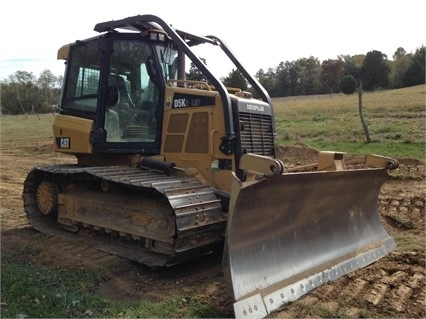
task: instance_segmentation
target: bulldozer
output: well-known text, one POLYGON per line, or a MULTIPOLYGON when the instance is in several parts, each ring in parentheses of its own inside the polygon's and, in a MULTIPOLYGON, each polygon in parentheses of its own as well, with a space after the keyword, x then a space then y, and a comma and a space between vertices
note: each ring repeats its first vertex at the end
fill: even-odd
POLYGON ((139 15, 96 24, 94 30, 100 34, 91 38, 64 45, 58 51, 58 58, 65 61, 64 79, 58 112, 53 121, 53 151, 75 156, 76 164, 37 166, 30 171, 24 183, 23 199, 26 215, 32 227, 39 231, 89 243, 98 249, 152 267, 169 267, 205 256, 219 247, 223 253, 223 271, 234 301, 234 313, 237 318, 263 318, 319 286, 381 259, 397 246, 385 229, 378 213, 378 195, 391 170, 398 167, 398 160, 377 155, 367 155, 362 167, 347 169, 342 152, 322 151, 314 163, 289 168, 276 158, 274 109, 270 96, 258 81, 243 66, 224 42, 215 36, 201 36, 176 29, 155 15, 139 15), (249 83, 250 91, 225 86, 192 50, 201 44, 217 48, 228 58, 249 83), (186 80, 186 65, 189 60, 203 76, 202 80, 186 80))

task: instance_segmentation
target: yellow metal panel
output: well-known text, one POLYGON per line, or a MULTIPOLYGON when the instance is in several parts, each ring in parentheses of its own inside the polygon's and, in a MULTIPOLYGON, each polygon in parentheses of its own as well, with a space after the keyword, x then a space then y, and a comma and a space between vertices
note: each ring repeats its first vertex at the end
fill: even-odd
POLYGON ((166 136, 163 148, 164 148, 164 152, 169 153, 181 153, 183 145, 184 137, 184 135, 180 134, 178 135, 168 135, 166 136))
POLYGON ((187 153, 203 153, 207 154, 209 150, 209 136, 210 138, 209 129, 209 116, 208 112, 193 112, 191 122, 189 129, 187 137, 187 141, 185 151, 187 153))
POLYGON ((185 133, 188 121, 189 115, 185 113, 183 114, 172 114, 170 115, 170 119, 168 123, 167 130, 168 133, 185 133))
POLYGON ((347 153, 342 152, 326 151, 322 151, 319 153, 318 160, 318 165, 317 170, 320 171, 334 171, 345 170, 344 155, 347 153))
POLYGON ((167 87, 165 93, 163 136, 162 150, 161 154, 167 161, 175 163, 177 167, 187 168, 193 168, 213 187, 229 191, 231 184, 231 170, 225 169, 219 169, 219 162, 225 160, 231 160, 234 170, 233 155, 226 155, 219 150, 221 139, 225 134, 223 105, 217 91, 199 90, 177 87, 167 87), (214 103, 211 105, 197 106, 174 106, 174 97, 176 93, 183 95, 187 94, 189 95, 207 97, 214 97, 214 103))
POLYGON ((86 153, 92 153, 92 144, 90 141, 90 136, 93 126, 93 120, 65 115, 57 115, 54 120, 53 126, 54 146, 54 150, 58 152, 77 154, 86 153))
POLYGON ((67 45, 64 45, 58 50, 57 57, 58 60, 62 59, 63 60, 68 60, 69 54, 70 44, 65 44, 67 45))

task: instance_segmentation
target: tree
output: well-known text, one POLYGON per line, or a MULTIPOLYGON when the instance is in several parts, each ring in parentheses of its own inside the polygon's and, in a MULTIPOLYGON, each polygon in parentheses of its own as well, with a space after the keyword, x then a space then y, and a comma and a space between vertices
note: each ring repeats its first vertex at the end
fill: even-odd
POLYGON ((343 93, 347 95, 351 95, 352 94, 356 91, 357 87, 357 82, 355 78, 351 75, 346 75, 341 78, 339 84, 339 90, 343 93))
POLYGON ((362 82, 364 86, 367 91, 375 90, 379 88, 386 88, 389 83, 389 77, 390 69, 388 61, 386 55, 379 51, 374 50, 367 53, 361 68, 361 76, 362 82))
MULTIPOLYGON (((206 82, 207 80, 206 78, 194 63, 191 62, 189 71, 190 72, 186 73, 186 79, 188 80, 197 81, 201 81, 206 82)), ((202 58, 201 59, 204 64, 206 64, 206 60, 202 58)))
POLYGON ((298 95, 300 83, 301 82, 300 77, 300 67, 296 61, 286 61, 285 63, 283 62, 280 63, 276 70, 276 80, 277 86, 276 90, 277 94, 276 96, 291 96, 298 95))
POLYGON ((19 114, 23 112, 31 112, 33 107, 38 111, 42 100, 42 96, 40 90, 36 84, 36 78, 32 72, 29 72, 20 70, 9 76, 7 83, 7 91, 6 96, 8 105, 7 110, 12 114, 19 114))
POLYGON ((397 88, 403 87, 404 83, 404 78, 407 71, 412 63, 412 54, 407 54, 405 50, 400 46, 395 52, 393 56, 393 62, 391 66, 390 76, 392 87, 397 88))
POLYGON ((298 95, 309 95, 318 93, 320 87, 319 76, 321 72, 321 67, 320 63, 318 59, 312 56, 307 59, 305 58, 299 59, 295 62, 298 66, 299 72, 299 76, 298 95))
POLYGON ((40 113, 52 111, 52 105, 57 104, 60 98, 63 76, 55 77, 51 71, 46 69, 40 75, 37 79, 32 72, 22 71, 18 71, 8 77, 8 79, 1 82, 2 89, 1 94, 2 114, 18 114, 34 112, 40 113))
MULTIPOLYGON (((273 69, 269 68, 267 72, 265 73, 263 69, 261 69, 257 72, 255 76, 256 78, 269 94, 272 97, 276 97, 276 90, 277 86, 276 82, 276 75, 273 69)), ((255 94, 252 96, 257 97, 255 94)))
POLYGON ((329 60, 322 61, 321 68, 321 72, 320 79, 322 87, 322 93, 338 92, 339 88, 339 80, 343 75, 343 62, 341 59, 333 60, 329 60))
POLYGON ((339 83, 339 87, 342 92, 347 95, 353 94, 356 90, 358 92, 359 108, 359 113, 364 132, 366 137, 367 143, 371 143, 371 138, 367 122, 366 121, 363 113, 362 94, 363 96, 362 82, 360 82, 358 88, 357 86, 357 82, 355 78, 351 75, 347 75, 343 77, 342 78, 339 83))
POLYGON ((365 55, 356 55, 352 56, 348 55, 342 55, 338 57, 343 61, 343 74, 346 75, 352 75, 355 79, 359 79, 360 77, 361 68, 363 64, 365 57, 365 55))
POLYGON ((50 110, 53 103, 54 89, 57 78, 53 74, 51 71, 46 69, 46 70, 42 71, 38 78, 37 83, 42 93, 43 99, 41 107, 42 111, 46 112, 50 110))
POLYGON ((239 88, 243 91, 246 91, 248 86, 247 82, 245 78, 242 73, 238 70, 232 69, 228 76, 223 79, 223 83, 226 87, 230 87, 239 88))
POLYGON ((403 83, 404 81, 404 86, 412 86, 421 84, 425 84, 425 48, 423 45, 421 48, 417 49, 412 59, 412 63, 406 72, 404 76, 403 83))

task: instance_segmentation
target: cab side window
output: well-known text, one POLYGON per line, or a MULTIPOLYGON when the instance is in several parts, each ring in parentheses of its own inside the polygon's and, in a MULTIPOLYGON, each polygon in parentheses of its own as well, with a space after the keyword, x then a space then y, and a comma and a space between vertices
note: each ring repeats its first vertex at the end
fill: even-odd
POLYGON ((98 50, 98 41, 93 41, 83 45, 82 45, 73 49, 70 59, 67 63, 71 63, 67 76, 68 78, 67 85, 64 89, 64 97, 62 107, 65 110, 94 114, 96 113, 98 98, 98 94, 100 74, 100 54, 98 50))

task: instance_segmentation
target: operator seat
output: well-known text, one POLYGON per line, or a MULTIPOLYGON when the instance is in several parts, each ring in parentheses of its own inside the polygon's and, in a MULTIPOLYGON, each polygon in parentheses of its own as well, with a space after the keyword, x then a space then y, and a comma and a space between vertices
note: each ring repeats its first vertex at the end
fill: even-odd
POLYGON ((110 84, 112 84, 117 87, 120 97, 121 100, 118 102, 122 105, 120 106, 127 107, 128 109, 129 106, 133 107, 135 106, 132 100, 125 84, 124 78, 120 76, 113 76, 110 80, 110 84))

